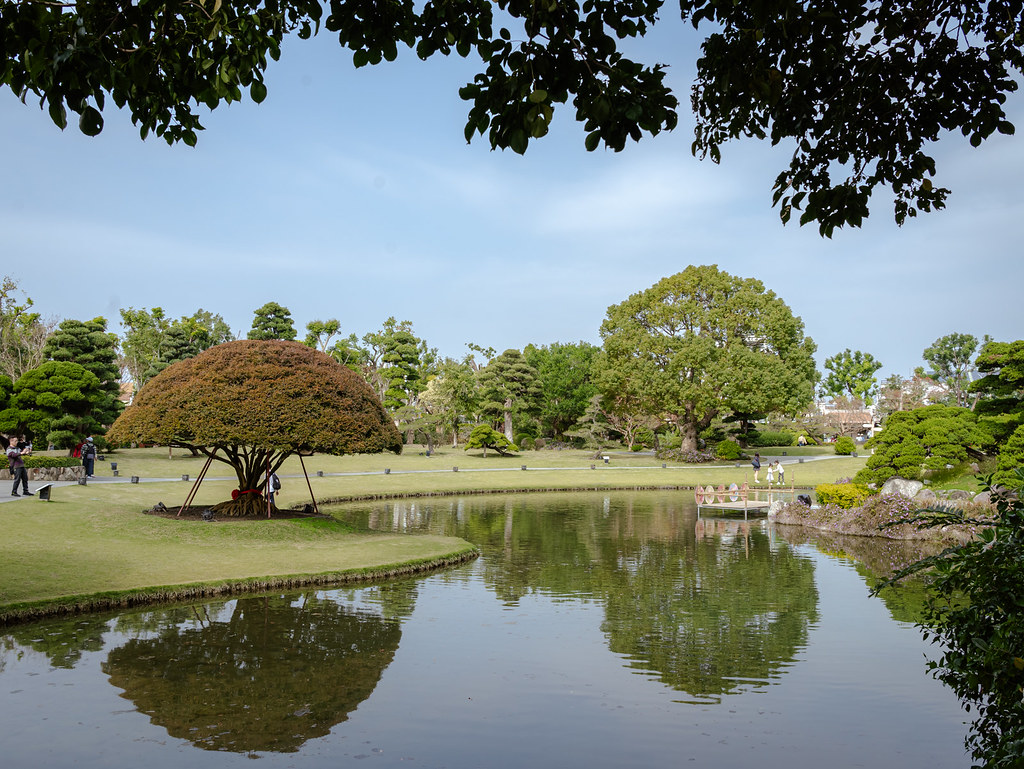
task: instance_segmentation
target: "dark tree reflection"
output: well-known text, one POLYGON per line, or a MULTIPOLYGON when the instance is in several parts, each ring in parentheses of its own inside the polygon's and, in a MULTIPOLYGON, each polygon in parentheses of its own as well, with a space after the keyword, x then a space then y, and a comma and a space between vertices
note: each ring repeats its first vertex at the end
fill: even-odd
POLYGON ((355 611, 314 593, 298 595, 245 598, 224 606, 225 617, 197 612, 195 622, 164 628, 157 637, 133 639, 110 652, 102 670, 134 705, 174 737, 185 739, 206 750, 295 752, 308 739, 324 736, 369 697, 398 647, 401 631, 399 622, 372 613, 355 611))
POLYGON ((698 519, 692 502, 678 493, 613 493, 530 495, 410 503, 407 511, 390 502, 387 507, 353 506, 341 513, 347 521, 386 529, 398 522, 404 530, 420 528, 468 539, 481 549, 484 578, 499 599, 510 604, 531 593, 594 598, 605 605, 604 628, 611 650, 627 657, 629 666, 653 673, 667 685, 702 702, 717 701, 722 695, 767 683, 796 658, 818 616, 813 562, 797 553, 784 542, 771 540, 761 521, 698 519))

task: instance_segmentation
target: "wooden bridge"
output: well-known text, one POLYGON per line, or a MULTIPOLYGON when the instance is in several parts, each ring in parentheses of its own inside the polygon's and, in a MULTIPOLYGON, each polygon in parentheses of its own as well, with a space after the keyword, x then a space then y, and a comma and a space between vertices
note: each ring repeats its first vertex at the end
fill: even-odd
POLYGON ((727 487, 720 485, 716 488, 710 485, 704 486, 699 484, 695 487, 694 494, 699 516, 702 509, 711 509, 723 511, 743 511, 745 519, 751 513, 766 513, 773 501, 794 498, 795 488, 791 485, 787 488, 780 486, 751 489, 746 481, 741 486, 734 483, 727 487))

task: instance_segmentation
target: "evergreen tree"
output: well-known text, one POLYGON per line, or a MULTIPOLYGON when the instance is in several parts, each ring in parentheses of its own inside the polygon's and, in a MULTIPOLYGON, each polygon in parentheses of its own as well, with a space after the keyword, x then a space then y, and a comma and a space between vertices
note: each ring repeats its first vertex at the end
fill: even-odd
POLYGON ((104 413, 101 408, 106 396, 100 381, 95 375, 76 363, 51 360, 24 374, 15 384, 9 407, 0 413, 0 431, 13 435, 24 435, 34 441, 44 440, 59 448, 72 449, 91 435, 102 433, 104 424, 99 417, 104 413))
POLYGON ((529 365, 519 350, 509 349, 490 361, 478 374, 482 412, 492 417, 496 424, 502 424, 504 433, 509 442, 513 442, 513 419, 537 411, 542 394, 536 369, 529 365))
POLYGON ((94 375, 98 379, 102 396, 93 409, 92 415, 101 425, 108 426, 117 418, 123 407, 120 397, 120 373, 117 363, 117 338, 115 334, 106 332, 107 320, 101 316, 89 321, 66 320, 61 323, 47 341, 44 352, 47 358, 54 361, 76 363, 94 375))
POLYGON ((288 309, 275 302, 269 302, 254 311, 254 319, 252 328, 247 335, 247 339, 258 340, 281 340, 288 341, 295 340, 297 333, 288 309))
POLYGON ((989 340, 985 344, 977 356, 976 367, 983 377, 970 385, 970 391, 980 396, 974 409, 981 421, 992 433, 998 444, 1004 443, 1017 428, 1024 423, 1024 339, 1008 343, 989 340))

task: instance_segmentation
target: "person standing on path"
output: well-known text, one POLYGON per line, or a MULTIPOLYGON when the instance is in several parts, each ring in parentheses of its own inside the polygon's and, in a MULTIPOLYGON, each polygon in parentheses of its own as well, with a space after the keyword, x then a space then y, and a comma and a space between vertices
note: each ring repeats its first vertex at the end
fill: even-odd
POLYGON ((282 485, 280 480, 276 473, 272 472, 269 473, 266 485, 266 492, 269 503, 272 507, 275 503, 275 493, 281 489, 282 485))
POLYGON ((31 452, 31 445, 24 448, 19 447, 18 440, 16 437, 12 437, 9 442, 9 446, 6 453, 8 458, 10 469, 13 479, 12 497, 19 497, 18 486, 20 481, 23 488, 23 493, 26 497, 34 493, 29 491, 27 470, 24 461, 23 456, 31 452))
POLYGON ((88 437, 82 447, 81 452, 82 463, 85 468, 85 474, 88 479, 93 477, 95 459, 97 454, 97 451, 92 437, 88 437))
POLYGON ((759 471, 761 466, 760 461, 759 453, 755 452, 755 454, 751 462, 754 472, 754 482, 759 484, 760 482, 758 478, 759 471))

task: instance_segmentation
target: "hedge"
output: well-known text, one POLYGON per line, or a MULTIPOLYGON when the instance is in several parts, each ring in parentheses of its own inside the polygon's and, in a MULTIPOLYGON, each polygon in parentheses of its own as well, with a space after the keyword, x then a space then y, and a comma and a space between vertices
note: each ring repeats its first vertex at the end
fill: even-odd
POLYGON ((843 483, 839 484, 823 484, 814 488, 819 505, 834 504, 843 509, 849 509, 862 506, 865 500, 873 494, 866 484, 852 483, 843 483))

